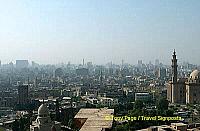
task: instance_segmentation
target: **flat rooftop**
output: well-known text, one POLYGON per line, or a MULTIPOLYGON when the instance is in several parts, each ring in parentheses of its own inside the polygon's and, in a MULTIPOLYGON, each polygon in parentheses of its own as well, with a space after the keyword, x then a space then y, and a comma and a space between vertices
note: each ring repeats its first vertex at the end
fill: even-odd
POLYGON ((86 108, 88 109, 82 108, 84 109, 80 109, 80 110, 76 115, 74 118, 77 119, 87 119, 81 128, 80 131, 92 130, 93 131, 101 131, 103 129, 107 128, 111 128, 112 126, 113 120, 106 120, 105 118, 106 116, 110 116, 114 114, 114 109, 101 108, 99 109, 94 109, 86 108))

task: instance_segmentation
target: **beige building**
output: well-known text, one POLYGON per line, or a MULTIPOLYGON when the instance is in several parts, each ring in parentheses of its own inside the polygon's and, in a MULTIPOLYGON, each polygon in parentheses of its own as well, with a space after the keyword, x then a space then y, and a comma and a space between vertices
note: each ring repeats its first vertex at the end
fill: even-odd
POLYGON ((111 107, 115 105, 118 105, 118 99, 105 97, 98 98, 100 99, 100 103, 99 101, 100 105, 101 105, 105 107, 106 106, 107 107, 111 107))
POLYGON ((182 78, 183 79, 178 79, 176 83, 172 83, 172 82, 171 80, 168 84, 167 82, 167 99, 172 103, 174 103, 185 104, 186 100, 186 88, 185 81, 188 79, 184 79, 182 78))
POLYGON ((80 129, 80 131, 107 131, 111 130, 113 121, 113 119, 106 119, 106 117, 112 116, 114 113, 114 109, 101 108, 99 109, 80 109, 80 111, 78 112, 74 118, 76 125, 76 127, 80 129))
POLYGON ((186 97, 185 96, 185 83, 186 79, 180 78, 182 79, 177 79, 177 66, 178 68, 176 54, 175 49, 172 56, 172 63, 171 68, 172 66, 172 76, 171 80, 167 85, 167 97, 168 101, 170 101, 172 103, 177 103, 184 104, 185 102, 186 97))
POLYGON ((187 81, 186 84, 186 103, 195 104, 200 103, 200 72, 198 70, 194 70, 190 75, 190 76, 187 81))
POLYGON ((170 103, 174 103, 183 104, 187 103, 190 104, 200 104, 200 72, 197 70, 195 70, 191 73, 189 78, 181 78, 177 79, 177 61, 175 52, 174 50, 172 61, 172 80, 167 83, 167 98, 170 103))

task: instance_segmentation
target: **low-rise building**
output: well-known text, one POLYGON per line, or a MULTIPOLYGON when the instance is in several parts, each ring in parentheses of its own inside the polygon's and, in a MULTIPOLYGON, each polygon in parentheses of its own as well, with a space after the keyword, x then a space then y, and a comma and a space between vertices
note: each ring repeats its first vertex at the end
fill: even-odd
POLYGON ((115 105, 118 105, 118 99, 111 98, 103 97, 101 98, 100 99, 100 105, 102 106, 111 107, 115 105))
POLYGON ((76 127, 80 129, 80 131, 100 131, 111 130, 113 122, 113 120, 107 120, 106 117, 114 114, 114 109, 100 108, 102 109, 80 109, 79 111, 74 118, 76 126, 76 127))
POLYGON ((199 123, 194 124, 191 128, 190 125, 182 123, 171 123, 171 125, 166 125, 156 126, 152 126, 148 128, 139 130, 136 131, 200 131, 200 127, 199 123))
POLYGON ((135 93, 135 100, 143 100, 141 101, 147 100, 151 100, 152 99, 152 95, 149 93, 144 92, 140 93, 135 93))

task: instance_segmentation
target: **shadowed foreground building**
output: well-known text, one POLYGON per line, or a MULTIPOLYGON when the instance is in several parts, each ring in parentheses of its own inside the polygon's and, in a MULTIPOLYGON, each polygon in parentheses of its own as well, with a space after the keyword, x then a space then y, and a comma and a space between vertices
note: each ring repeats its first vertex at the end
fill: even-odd
POLYGON ((28 85, 27 85, 22 84, 18 85, 18 104, 22 106, 27 105, 29 103, 28 90, 28 85))
POLYGON ((99 109, 80 109, 80 110, 76 115, 74 118, 76 126, 76 127, 80 129, 80 131, 110 131, 112 127, 113 120, 107 120, 106 117, 114 114, 114 109, 101 108, 99 109))
POLYGON ((171 125, 166 125, 156 126, 152 126, 148 128, 139 130, 136 131, 200 131, 200 124, 198 123, 194 123, 191 125, 190 125, 183 123, 171 123, 171 125))

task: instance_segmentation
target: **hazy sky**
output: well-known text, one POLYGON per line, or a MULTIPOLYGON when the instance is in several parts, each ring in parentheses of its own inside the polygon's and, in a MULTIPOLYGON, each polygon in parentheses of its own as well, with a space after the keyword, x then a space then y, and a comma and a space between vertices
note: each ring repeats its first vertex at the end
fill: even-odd
POLYGON ((177 50, 178 59, 181 61, 188 61, 196 64, 200 64, 200 0, 0 0, 0 60, 5 63, 19 59, 27 59, 42 63, 58 63, 71 61, 71 63, 81 63, 83 57, 87 61, 92 61, 97 64, 113 61, 113 63, 120 63, 123 58, 125 62, 133 64, 137 63, 138 58, 146 62, 152 61, 153 64, 156 58, 169 65, 173 49, 177 50))

